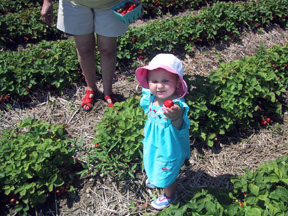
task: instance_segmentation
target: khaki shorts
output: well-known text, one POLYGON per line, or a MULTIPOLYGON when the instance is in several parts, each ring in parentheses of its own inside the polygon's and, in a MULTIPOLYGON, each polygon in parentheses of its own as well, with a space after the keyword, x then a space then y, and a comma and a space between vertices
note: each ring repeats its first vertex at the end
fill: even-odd
POLYGON ((85 35, 94 32, 100 35, 108 37, 117 37, 124 34, 128 29, 128 25, 122 22, 116 18, 113 12, 109 9, 100 9, 90 8, 73 4, 69 2, 64 0, 60 0, 59 5, 57 23, 57 28, 62 31, 69 34, 76 35, 85 35))

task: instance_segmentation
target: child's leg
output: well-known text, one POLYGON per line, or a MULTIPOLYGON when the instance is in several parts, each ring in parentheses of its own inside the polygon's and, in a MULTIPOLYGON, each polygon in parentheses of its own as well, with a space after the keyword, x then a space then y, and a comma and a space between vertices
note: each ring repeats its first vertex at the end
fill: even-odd
POLYGON ((167 197, 170 198, 174 197, 176 189, 177 184, 175 180, 174 183, 169 186, 164 188, 164 192, 167 197))

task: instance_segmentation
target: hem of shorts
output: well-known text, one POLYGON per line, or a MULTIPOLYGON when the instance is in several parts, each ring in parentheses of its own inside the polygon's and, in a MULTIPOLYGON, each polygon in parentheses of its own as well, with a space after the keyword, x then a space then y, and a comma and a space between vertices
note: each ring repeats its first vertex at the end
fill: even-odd
POLYGON ((67 31, 57 28, 59 30, 66 34, 78 36, 91 34, 92 33, 107 37, 119 37, 125 34, 127 31, 122 34, 113 35, 111 36, 112 35, 100 34, 96 32, 92 32, 94 31, 82 34, 81 32, 81 34, 75 33, 71 33, 67 31))

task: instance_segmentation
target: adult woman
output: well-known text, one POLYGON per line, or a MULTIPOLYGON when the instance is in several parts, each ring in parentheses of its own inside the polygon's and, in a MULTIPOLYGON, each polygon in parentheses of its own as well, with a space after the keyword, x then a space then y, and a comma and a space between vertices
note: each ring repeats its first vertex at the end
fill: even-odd
MULTIPOLYGON (((118 20, 110 9, 114 5, 122 1, 123 0, 60 0, 59 5, 57 21, 57 28, 65 33, 72 34, 75 39, 79 64, 84 74, 87 86, 85 96, 82 100, 82 106, 85 111, 90 111, 93 107, 95 96, 97 90, 96 83, 96 74, 95 57, 94 55, 96 42, 94 32, 97 34, 97 47, 100 53, 100 64, 102 72, 102 77, 104 89, 104 97, 107 102, 109 107, 112 107, 116 100, 112 92, 112 83, 116 65, 117 49, 117 45, 116 41, 118 36, 122 35, 128 30, 128 25, 118 20)), ((45 23, 52 25, 53 23, 53 5, 52 0, 44 0, 42 6, 41 15, 45 23)), ((140 4, 139 0, 136 1, 140 4)))

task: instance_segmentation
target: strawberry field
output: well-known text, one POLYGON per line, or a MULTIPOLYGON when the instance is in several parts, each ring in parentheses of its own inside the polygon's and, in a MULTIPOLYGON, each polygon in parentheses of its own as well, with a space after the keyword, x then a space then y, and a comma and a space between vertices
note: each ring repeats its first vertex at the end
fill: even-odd
MULTIPOLYGON (((80 106, 85 90, 85 84, 77 59, 74 41, 71 37, 43 24, 40 20, 40 3, 32 0, 12 2, 4 0, 0 7, 0 49, 0 105, 1 109, 0 140, 0 206, 2 215, 187 215, 287 215, 288 201, 288 169, 287 112, 288 30, 288 2, 283 0, 233 1, 182 1, 143 0, 144 12, 143 18, 132 24, 127 33, 118 39, 118 61, 113 87, 114 91, 122 100, 114 106, 117 111, 108 108, 102 98, 103 89, 99 64, 97 74, 99 78, 96 104, 90 113, 83 112, 80 106), (182 168, 178 181, 179 202, 159 213, 151 208, 150 202, 161 194, 161 190, 149 190, 145 188, 145 174, 142 167, 142 130, 146 119, 139 105, 140 89, 136 90, 137 83, 134 77, 135 69, 147 63, 158 52, 171 52, 183 60, 185 79, 191 92, 185 99, 190 108, 191 159, 182 168)), ((95 52, 95 58, 99 63, 99 54, 95 52)))

